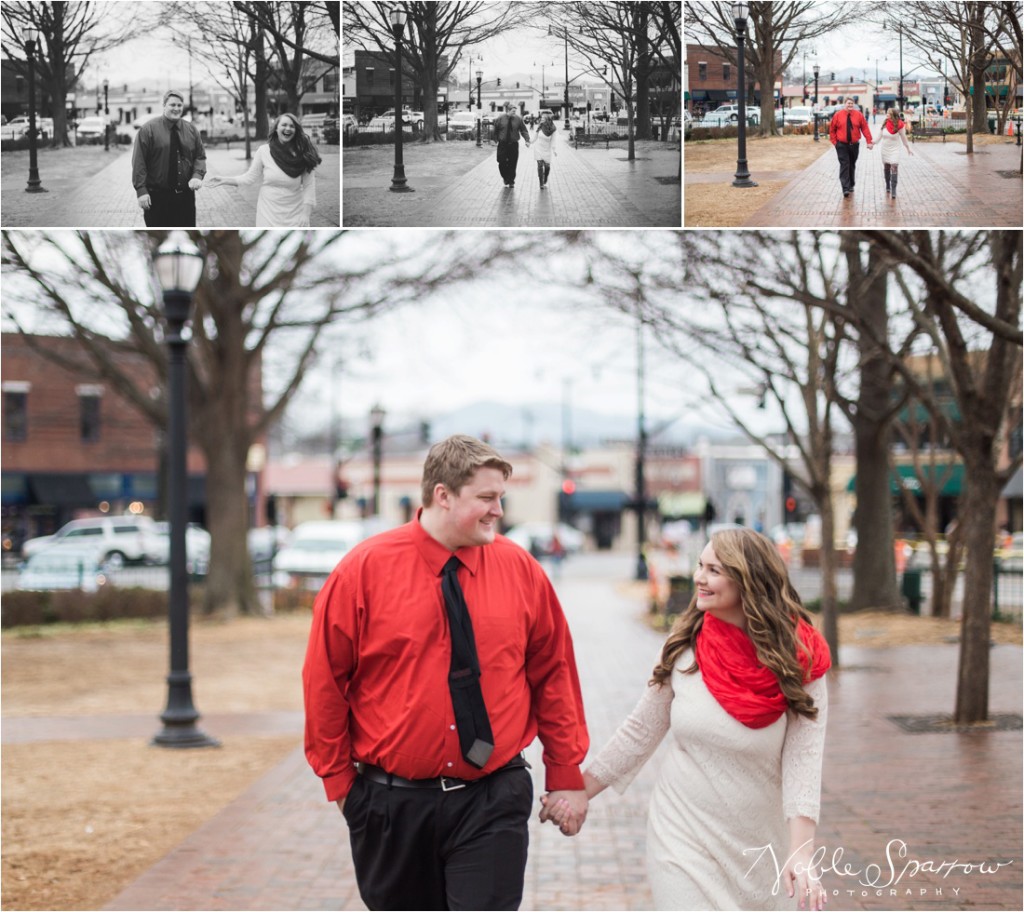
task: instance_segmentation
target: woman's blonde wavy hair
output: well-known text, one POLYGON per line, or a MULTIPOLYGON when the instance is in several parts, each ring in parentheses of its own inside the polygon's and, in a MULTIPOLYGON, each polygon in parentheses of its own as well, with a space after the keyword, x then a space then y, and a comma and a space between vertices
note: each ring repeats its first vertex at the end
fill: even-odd
MULTIPOLYGON (((791 709, 800 715, 815 718, 818 710, 804 688, 804 666, 797 652, 806 653, 807 649, 797 636, 797 619, 811 621, 788 577, 786 568, 773 543, 766 537, 749 529, 730 529, 716 532, 709 541, 724 574, 738 586, 749 635, 755 646, 758 660, 775 674, 791 709)), ((704 613, 696 608, 696 593, 689 605, 675 622, 663 648, 660 662, 655 666, 650 684, 662 685, 669 679, 679 655, 693 646, 703 623, 704 613)), ((698 670, 695 660, 683 673, 690 674, 698 670)))

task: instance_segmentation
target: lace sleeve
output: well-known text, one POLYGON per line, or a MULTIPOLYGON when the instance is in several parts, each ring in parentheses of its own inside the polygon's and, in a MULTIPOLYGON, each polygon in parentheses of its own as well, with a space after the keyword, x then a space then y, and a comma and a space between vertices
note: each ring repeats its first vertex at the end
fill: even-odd
POLYGON ((818 710, 817 719, 812 720, 804 716, 791 716, 786 734, 782 757, 783 777, 783 809, 786 820, 798 816, 804 816, 819 821, 821 774, 828 708, 828 699, 825 675, 805 686, 818 710))
POLYGON ((248 170, 243 174, 235 176, 236 186, 246 186, 261 182, 263 177, 265 149, 269 151, 269 146, 263 146, 258 149, 248 170))
POLYGON ((655 751, 669 728, 673 691, 669 682, 662 685, 647 686, 637 704, 609 741, 588 766, 587 772, 602 784, 611 786, 620 794, 624 792, 642 767, 655 751))

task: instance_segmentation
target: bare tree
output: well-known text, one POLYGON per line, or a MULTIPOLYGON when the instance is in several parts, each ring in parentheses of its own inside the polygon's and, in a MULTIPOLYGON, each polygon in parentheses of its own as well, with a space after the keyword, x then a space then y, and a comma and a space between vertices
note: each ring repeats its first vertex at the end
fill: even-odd
POLYGON ((965 475, 964 503, 970 506, 958 517, 966 556, 961 643, 954 719, 965 724, 984 721, 988 714, 990 608, 993 579, 992 555, 999 493, 1022 462, 1020 454, 999 466, 1003 438, 1017 417, 1006 394, 1021 368, 1022 239, 1019 231, 997 231, 962 233, 914 231, 863 232, 869 243, 879 248, 908 278, 901 288, 914 321, 928 337, 942 365, 942 372, 957 405, 958 421, 953 418, 904 358, 892 361, 906 385, 926 407, 963 461, 965 475))
POLYGON ((360 49, 374 51, 394 67, 395 51, 390 21, 390 10, 398 4, 407 12, 407 39, 403 41, 402 53, 403 73, 408 74, 420 89, 424 116, 423 141, 441 141, 437 115, 437 88, 455 71, 464 51, 502 32, 516 19, 516 24, 523 22, 515 4, 506 2, 403 2, 399 4, 384 2, 349 2, 344 6, 346 39, 360 49))
POLYGON ((35 67, 42 84, 46 86, 51 103, 50 113, 54 124, 52 146, 69 145, 66 110, 67 96, 74 89, 92 56, 114 48, 130 38, 132 33, 128 23, 124 22, 116 3, 70 2, 18 2, 4 2, 0 9, 4 50, 9 57, 20 62, 27 60, 24 30, 30 26, 40 32, 35 53, 35 67))
MULTIPOLYGON (((761 86, 760 114, 760 131, 762 135, 778 134, 774 116, 774 86, 801 51, 812 41, 833 31, 848 20, 848 8, 843 4, 817 2, 813 0, 779 0, 775 2, 757 1, 750 3, 745 56, 752 78, 747 78, 747 90, 751 95, 755 79, 761 86)), ((732 4, 720 2, 693 2, 687 1, 687 25, 700 42, 712 47, 735 66, 737 58, 732 4)))
POLYGON ((279 7, 286 4, 261 2, 245 2, 234 0, 234 7, 245 14, 257 25, 272 35, 275 41, 294 52, 300 52, 302 56, 336 67, 340 66, 340 55, 328 44, 304 42, 305 38, 320 37, 327 28, 333 30, 336 49, 339 33, 339 0, 322 0, 318 2, 292 3, 286 5, 303 7, 303 16, 307 31, 300 37, 287 27, 287 19, 283 23, 279 7))

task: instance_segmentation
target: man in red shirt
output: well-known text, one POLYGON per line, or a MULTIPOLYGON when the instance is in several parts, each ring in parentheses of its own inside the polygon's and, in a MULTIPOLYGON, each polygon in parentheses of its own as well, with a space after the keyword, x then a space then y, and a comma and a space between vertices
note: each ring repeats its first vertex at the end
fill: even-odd
POLYGON ((865 135, 869 150, 873 147, 872 135, 866 120, 851 97, 846 99, 845 109, 836 112, 832 117, 829 130, 830 140, 837 151, 840 167, 840 178, 844 198, 848 197, 855 187, 855 170, 861 136, 865 135))
POLYGON ((542 742, 549 804, 564 798, 583 820, 588 809, 580 767, 589 745, 571 639, 561 607, 543 568, 522 548, 497 534, 506 482, 513 468, 493 448, 471 437, 457 435, 432 446, 424 466, 421 509, 413 521, 362 542, 345 555, 317 597, 303 673, 307 758, 347 821, 358 887, 370 909, 518 909, 522 896, 533 791, 522 750, 538 736, 542 742))

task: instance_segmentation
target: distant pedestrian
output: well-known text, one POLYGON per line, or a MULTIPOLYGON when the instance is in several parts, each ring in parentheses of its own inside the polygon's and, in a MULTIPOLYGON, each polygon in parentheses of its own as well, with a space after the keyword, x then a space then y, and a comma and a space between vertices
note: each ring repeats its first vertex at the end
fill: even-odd
MULTIPOLYGON (((701 554, 694 580, 696 595, 675 623, 638 705, 583 773, 590 799, 610 786, 622 793, 667 735, 669 739, 651 799, 647 827, 647 866, 655 907, 662 910, 781 909, 794 896, 799 908, 821 910, 826 897, 813 863, 827 708, 826 672, 831 665, 829 647, 802 606, 773 542, 748 528, 717 531, 701 554)), ((566 803, 545 799, 541 819, 552 819, 569 835, 576 833, 576 822, 566 803)))
POLYGON ((149 227, 196 227, 195 191, 201 186, 206 172, 206 155, 199 132, 190 122, 183 120, 184 96, 175 90, 170 90, 163 95, 163 115, 147 122, 138 131, 132 152, 132 179, 139 207, 143 210, 145 223, 149 227))
POLYGON ((832 117, 829 130, 830 139, 837 152, 840 168, 840 179, 844 198, 849 197, 855 186, 855 171, 861 137, 866 137, 867 146, 870 150, 873 145, 871 131, 864 116, 857 108, 852 98, 847 98, 844 109, 837 111, 832 117))
POLYGON ((291 113, 281 113, 274 123, 268 143, 259 148, 248 171, 244 175, 228 176, 210 175, 206 183, 211 188, 221 185, 238 187, 259 183, 260 187, 257 203, 255 227, 290 228, 310 227, 311 214, 316 201, 315 169, 321 162, 321 158, 311 140, 305 134, 298 118, 291 113))
POLYGON ((883 163, 886 193, 895 199, 896 195, 900 154, 900 143, 906 150, 909 156, 913 156, 913 152, 906 138, 906 123, 902 120, 900 110, 895 107, 889 109, 877 142, 883 163))
POLYGON ((556 130, 551 113, 545 113, 534 139, 534 154, 537 164, 539 181, 541 189, 545 188, 551 168, 551 159, 558 156, 554 146, 554 138, 556 130))
POLYGON ((505 112, 495 120, 492 130, 492 136, 497 145, 497 158, 499 171, 506 187, 514 187, 519 155, 519 135, 523 137, 528 148, 530 141, 529 133, 521 117, 515 113, 513 105, 505 104, 505 112))

